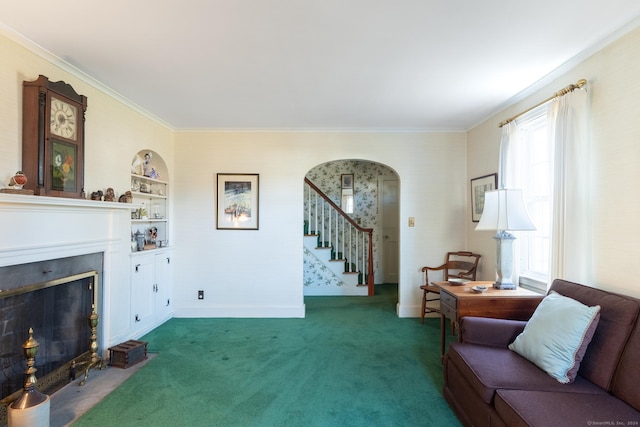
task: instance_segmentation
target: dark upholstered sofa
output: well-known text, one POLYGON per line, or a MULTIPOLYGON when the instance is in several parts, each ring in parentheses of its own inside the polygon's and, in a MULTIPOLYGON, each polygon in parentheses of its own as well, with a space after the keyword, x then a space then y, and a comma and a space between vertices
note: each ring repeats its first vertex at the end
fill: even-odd
POLYGON ((520 426, 638 426, 640 422, 640 300, 561 280, 555 280, 550 290, 578 301, 587 306, 600 305, 600 317, 592 339, 588 346, 574 382, 563 384, 529 361, 507 347, 523 330, 527 322, 474 317, 463 317, 460 322, 460 342, 452 343, 443 359, 444 379, 444 396, 463 424, 469 426, 515 427, 520 426))

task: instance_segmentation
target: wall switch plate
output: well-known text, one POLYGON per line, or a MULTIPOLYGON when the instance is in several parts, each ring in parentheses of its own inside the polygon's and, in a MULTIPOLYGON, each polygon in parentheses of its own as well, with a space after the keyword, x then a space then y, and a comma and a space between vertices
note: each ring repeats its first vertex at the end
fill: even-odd
POLYGON ((409 217, 408 222, 408 226, 410 227, 414 227, 415 225, 415 218, 413 217, 409 217))
POLYGON ((204 298, 204 292, 203 290, 199 290, 198 293, 198 298, 199 300, 203 300, 204 298))

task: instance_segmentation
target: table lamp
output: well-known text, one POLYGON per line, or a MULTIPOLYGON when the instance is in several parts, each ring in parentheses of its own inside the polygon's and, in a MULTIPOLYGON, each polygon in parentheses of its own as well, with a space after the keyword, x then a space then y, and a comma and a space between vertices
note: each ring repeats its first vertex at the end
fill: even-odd
POLYGON ((513 241, 515 237, 508 231, 528 231, 536 229, 529 217, 523 200, 522 189, 499 189, 492 191, 485 192, 484 209, 480 220, 475 230, 496 230, 497 234, 493 237, 497 242, 496 263, 497 280, 492 287, 499 289, 516 289, 516 284, 512 283, 513 265, 513 241))

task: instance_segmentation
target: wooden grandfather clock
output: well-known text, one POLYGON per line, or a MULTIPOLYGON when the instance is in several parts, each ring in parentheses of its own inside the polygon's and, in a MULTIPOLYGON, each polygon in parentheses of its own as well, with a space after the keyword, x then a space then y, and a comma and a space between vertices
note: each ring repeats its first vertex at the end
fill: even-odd
POLYGON ((22 171, 29 177, 25 189, 33 189, 35 195, 76 198, 84 197, 84 133, 85 113, 87 106, 87 97, 78 94, 69 84, 62 81, 50 82, 47 77, 40 75, 36 81, 23 81, 23 136, 22 171))

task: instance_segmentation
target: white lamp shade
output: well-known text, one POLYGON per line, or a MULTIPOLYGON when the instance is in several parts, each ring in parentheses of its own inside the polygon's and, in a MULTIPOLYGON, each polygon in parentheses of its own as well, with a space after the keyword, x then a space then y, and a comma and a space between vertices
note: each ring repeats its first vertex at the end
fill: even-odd
POLYGON ((498 189, 500 190, 489 191, 485 193, 484 209, 480 220, 475 230, 496 230, 517 231, 534 230, 536 229, 530 219, 524 203, 522 192, 520 189, 498 189))

